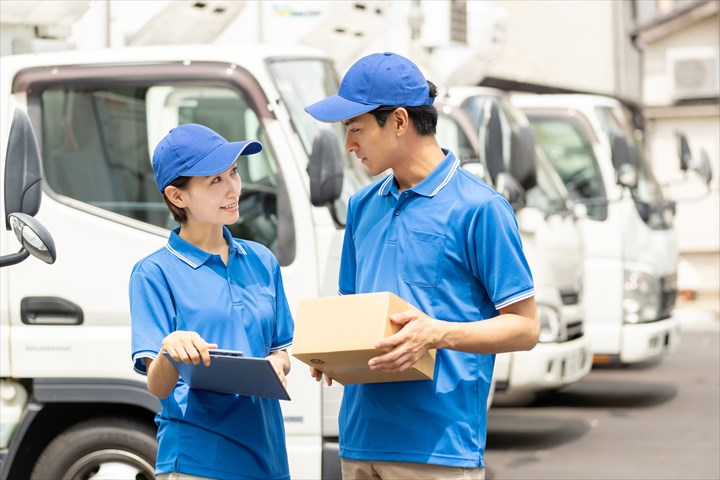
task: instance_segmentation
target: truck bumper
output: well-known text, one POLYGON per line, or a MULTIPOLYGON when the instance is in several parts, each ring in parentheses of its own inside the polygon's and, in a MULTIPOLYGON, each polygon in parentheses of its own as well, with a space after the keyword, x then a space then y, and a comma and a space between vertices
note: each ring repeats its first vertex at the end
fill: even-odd
POLYGON ((559 343, 539 343, 533 350, 525 352, 514 352, 512 355, 507 392, 532 392, 557 389, 577 381, 589 373, 592 365, 592 354, 589 339, 584 336, 567 342, 559 343))
POLYGON ((677 346, 680 340, 680 326, 677 318, 670 318, 656 322, 640 324, 627 324, 623 326, 620 362, 626 364, 639 362, 655 358, 663 354, 673 351, 677 346))

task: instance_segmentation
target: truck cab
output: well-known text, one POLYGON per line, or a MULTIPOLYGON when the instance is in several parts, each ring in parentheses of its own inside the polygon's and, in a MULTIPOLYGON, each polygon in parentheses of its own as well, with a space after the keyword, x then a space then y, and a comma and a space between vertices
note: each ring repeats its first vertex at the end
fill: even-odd
POLYGON ((509 102, 503 92, 494 89, 452 87, 439 106, 438 139, 442 145, 458 153, 461 163, 503 194, 513 206, 517 219, 524 250, 533 274, 541 331, 538 345, 532 351, 497 354, 494 373, 495 391, 510 394, 539 392, 558 389, 579 380, 590 371, 592 356, 588 339, 585 335, 582 315, 583 245, 576 216, 566 190, 537 148, 526 119, 509 102))
MULTIPOLYGON (((154 417, 160 403, 146 391, 145 379, 133 372, 130 351, 129 275, 136 261, 163 246, 174 224, 153 181, 151 158, 156 143, 175 125, 194 122, 208 125, 229 140, 256 139, 264 144, 263 152, 239 164, 243 184, 239 222, 229 227, 234 235, 266 244, 278 257, 290 306, 294 312, 299 298, 335 295, 347 200, 357 188, 371 181, 362 165, 342 149, 344 133, 340 125, 323 125, 305 114, 302 107, 337 91, 340 79, 324 53, 310 48, 228 47, 209 45, 64 52, 49 54, 7 56, 0 58, 1 130, 4 145, 14 109, 26 111, 36 134, 42 159, 42 207, 36 218, 52 232, 59 255, 51 267, 32 260, 0 270, 2 306, 0 313, 0 373, 3 419, 0 448, 1 478, 111 478, 153 478, 156 443, 154 417)), ((292 478, 320 478, 340 465, 337 456, 323 454, 322 391, 303 364, 294 360, 293 374, 287 378, 292 402, 282 402, 292 478)), ((9 231, 1 231, 0 253, 4 255, 17 246, 9 231)), ((2 157, 0 172, 6 173, 6 157, 2 157)), ((7 217, 5 201, 0 198, 0 208, 7 217)))
POLYGON ((679 322, 672 317, 677 291, 677 271, 678 253, 673 229, 674 203, 666 199, 645 156, 641 130, 635 127, 630 111, 615 99, 594 95, 541 95, 517 94, 512 97, 512 102, 527 114, 540 145, 576 202, 586 205, 587 215, 582 222, 586 250, 584 314, 596 364, 631 364, 659 357, 674 349, 680 338, 679 322))

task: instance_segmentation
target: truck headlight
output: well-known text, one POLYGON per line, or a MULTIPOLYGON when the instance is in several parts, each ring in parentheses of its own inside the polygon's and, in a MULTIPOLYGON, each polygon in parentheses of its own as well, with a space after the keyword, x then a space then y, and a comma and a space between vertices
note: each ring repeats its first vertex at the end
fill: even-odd
POLYGON ((538 304, 537 307, 537 311, 540 322, 540 332, 538 341, 543 343, 560 342, 567 340, 567 331, 564 323, 561 318, 560 313, 555 309, 546 305, 538 304))
POLYGON ((624 274, 624 295, 622 304, 625 323, 639 323, 653 321, 659 318, 661 293, 660 280, 649 273, 637 270, 626 270, 624 274))

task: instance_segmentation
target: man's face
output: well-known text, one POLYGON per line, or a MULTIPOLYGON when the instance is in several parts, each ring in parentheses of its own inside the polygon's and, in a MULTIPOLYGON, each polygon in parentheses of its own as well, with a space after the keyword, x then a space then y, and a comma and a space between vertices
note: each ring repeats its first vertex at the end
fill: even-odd
POLYGON ((393 113, 389 115, 384 126, 380 127, 372 114, 366 113, 342 122, 346 127, 345 149, 355 154, 363 163, 371 175, 375 176, 394 166, 398 149, 397 137, 395 133, 395 119, 393 113))

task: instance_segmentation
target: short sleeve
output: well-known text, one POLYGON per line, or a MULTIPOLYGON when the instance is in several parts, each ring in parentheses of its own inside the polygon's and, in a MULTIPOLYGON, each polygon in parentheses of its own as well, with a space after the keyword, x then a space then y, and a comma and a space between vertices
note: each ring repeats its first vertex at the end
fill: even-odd
POLYGON ((478 209, 469 232, 469 241, 473 274, 485 286, 488 295, 497 310, 534 295, 534 288, 532 274, 524 253, 516 218, 511 207, 503 197, 495 195, 478 209))
POLYGON ((129 287, 132 333, 132 358, 135 370, 142 374, 147 374, 144 358, 155 358, 160 350, 163 339, 174 330, 175 318, 175 309, 167 283, 154 277, 136 266, 131 275, 129 287))
POLYGON ((273 273, 276 291, 275 292, 275 308, 276 316, 272 344, 270 350, 275 351, 286 349, 291 345, 294 331, 294 323, 287 300, 284 289, 280 267, 277 261, 273 261, 273 273))
POLYGON ((344 238, 342 247, 339 278, 339 286, 338 293, 341 295, 352 294, 356 293, 356 274, 357 266, 354 239, 355 196, 350 198, 348 208, 344 238))

